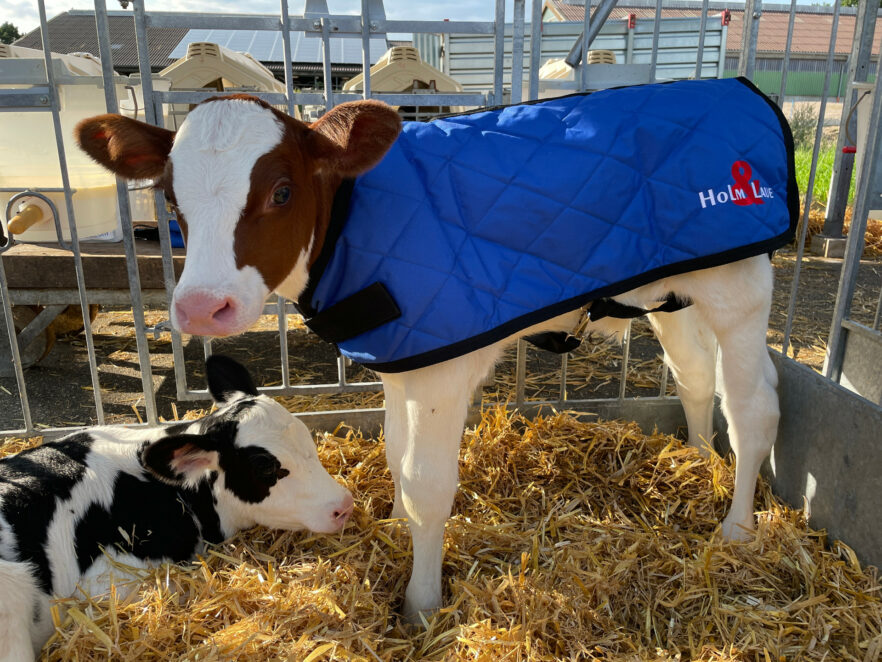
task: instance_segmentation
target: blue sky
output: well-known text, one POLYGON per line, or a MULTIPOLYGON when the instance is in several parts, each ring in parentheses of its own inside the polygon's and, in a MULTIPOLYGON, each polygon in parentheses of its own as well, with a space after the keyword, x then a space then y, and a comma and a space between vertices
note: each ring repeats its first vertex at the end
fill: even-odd
MULTIPOLYGON (((496 0, 384 0, 387 17, 396 19, 433 20, 448 18, 452 20, 492 20, 496 0)), ((249 0, 246 4, 239 0, 146 0, 146 10, 203 12, 258 13, 279 13, 279 0, 249 0)), ((23 34, 37 27, 39 22, 36 0, 0 0, 0 24, 9 21, 16 25, 23 34)), ((45 0, 47 16, 50 18, 69 9, 94 9, 94 0, 45 0)), ((334 13, 360 13, 361 0, 328 0, 329 10, 334 13)), ((304 0, 289 0, 289 11, 293 14, 300 14, 304 5, 304 0)), ((108 10, 120 10, 117 0, 107 0, 108 10)), ((506 0, 507 16, 511 16, 512 0, 506 0)), ((527 0, 527 13, 529 17, 532 0, 527 0)), ((732 0, 731 5, 740 4, 744 0, 732 0)), ((801 3, 810 4, 814 0, 797 0, 801 3)))

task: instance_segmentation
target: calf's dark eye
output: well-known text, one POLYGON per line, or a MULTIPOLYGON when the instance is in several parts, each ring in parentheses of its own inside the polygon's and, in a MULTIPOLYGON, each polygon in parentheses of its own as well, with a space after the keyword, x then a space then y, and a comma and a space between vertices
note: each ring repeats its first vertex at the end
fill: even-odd
POLYGON ((272 196, 272 200, 274 204, 280 206, 285 204, 289 201, 291 196, 291 192, 290 187, 286 186, 281 186, 274 191, 272 196))

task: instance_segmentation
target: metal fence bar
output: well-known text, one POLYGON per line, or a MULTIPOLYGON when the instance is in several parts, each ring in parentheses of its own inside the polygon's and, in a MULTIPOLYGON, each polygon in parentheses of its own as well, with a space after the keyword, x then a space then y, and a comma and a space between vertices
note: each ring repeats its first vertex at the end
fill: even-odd
MULTIPOLYGON (((821 237, 823 242, 828 238, 842 238, 850 185, 855 163, 855 155, 843 153, 843 148, 847 143, 848 134, 856 135, 857 120, 854 113, 842 111, 835 153, 831 182, 821 237)), ((861 3, 856 13, 854 36, 847 67, 847 84, 843 100, 850 109, 860 100, 854 88, 854 82, 864 82, 868 80, 871 53, 873 48, 877 7, 872 3, 861 3)), ((840 89, 843 76, 844 72, 840 72, 840 89)))
POLYGON ((523 102, 523 70, 525 23, 525 0, 514 0, 513 9, 512 61, 511 66, 511 103, 517 103, 523 102))
MULTIPOLYGON (((857 189, 860 194, 855 202, 852 219, 852 225, 848 235, 832 323, 827 345, 827 355, 824 368, 824 375, 836 381, 840 380, 846 340, 842 324, 849 316, 856 287, 869 210, 871 197, 878 192, 874 184, 881 178, 882 145, 880 145, 880 123, 882 123, 882 76, 877 75, 866 143, 868 151, 864 158, 862 172, 858 173, 857 189)), ((873 327, 878 328, 880 315, 878 306, 873 327)), ((880 296, 880 306, 882 306, 882 296, 880 296)))
POLYGON ((542 23, 541 17, 542 7, 542 0, 533 0, 532 5, 531 24, 529 84, 528 95, 529 100, 534 100, 538 98, 539 76, 539 71, 541 63, 542 23))
POLYGON ((653 35, 652 48, 650 60, 650 81, 654 83, 657 79, 656 74, 657 70, 659 42, 663 0, 656 0, 655 17, 653 28, 653 35))
MULTIPOLYGON (((74 264, 78 286, 78 296, 81 308, 89 363, 89 368, 96 411, 96 419, 99 424, 104 424, 104 413, 90 316, 88 301, 86 294, 82 258, 80 250, 67 163, 66 153, 60 115, 60 102, 52 64, 51 47, 46 17, 44 0, 39 0, 38 7, 40 15, 43 52, 46 69, 47 82, 50 89, 53 128, 56 140, 57 155, 64 193, 70 235, 70 247, 74 256, 74 264)), ((63 237, 59 231, 58 236, 59 244, 63 243, 63 237)))
MULTIPOLYGON (((205 14, 201 15, 191 14, 183 15, 173 12, 150 12, 147 17, 147 28, 170 28, 185 27, 194 29, 275 31, 279 29, 279 16, 274 14, 205 14)), ((404 32, 490 35, 495 33, 495 23, 484 21, 393 20, 389 20, 375 17, 371 22, 371 33, 404 32)), ((360 17, 341 14, 328 16, 334 29, 335 36, 346 36, 357 35, 361 33, 360 17)), ((288 27, 289 31, 300 31, 319 35, 321 31, 316 19, 299 16, 289 18, 288 27)))
POLYGON ((26 432, 29 433, 34 429, 20 351, 17 339, 8 287, 8 282, 2 257, 2 251, 13 245, 13 240, 10 235, 7 246, 0 250, 0 296, 4 318, 6 322, 8 339, 16 381, 21 409, 26 432))
POLYGON ((578 72, 579 78, 579 83, 578 90, 583 93, 587 88, 588 45, 587 36, 590 32, 591 24, 591 0, 585 0, 585 8, 583 20, 583 26, 582 39, 576 43, 567 58, 567 63, 571 66, 575 66, 574 62, 582 61, 578 72), (581 48, 581 55, 577 58, 574 53, 577 48, 581 48))
MULTIPOLYGON (((158 126, 164 126, 163 107, 162 101, 158 99, 152 84, 152 73, 149 57, 149 44, 147 34, 147 17, 144 6, 145 0, 133 0, 133 8, 137 47, 145 110, 145 121, 158 126)), ((160 242, 166 310, 171 311, 176 280, 173 263, 169 223, 171 219, 166 208, 164 193, 157 189, 154 193, 154 205, 160 242)), ((168 324, 171 337, 173 365, 176 393, 179 398, 188 390, 182 339, 180 333, 168 324)))
POLYGON ((696 65, 694 78, 700 80, 702 76, 703 60, 707 18, 709 0, 702 0, 699 36, 697 51, 696 65))
POLYGON ((568 364, 569 353, 565 353, 561 355, 561 370, 559 386, 559 402, 562 407, 567 399, 567 386, 568 364))
POLYGON ((738 74, 752 80, 754 76, 757 44, 760 18, 762 14, 762 0, 746 0, 743 15, 742 42, 738 68, 738 74))
MULTIPOLYGON (((130 210, 128 202, 128 189, 126 183, 117 178, 117 205, 122 231, 132 303, 135 334, 142 380, 142 386, 148 423, 155 425, 158 421, 152 377, 152 371, 145 330, 144 312, 140 284, 140 276, 137 264, 130 210)), ((118 107, 112 65, 112 53, 105 0, 95 0, 96 27, 98 32, 99 52, 104 79, 104 89, 107 112, 112 113, 118 112, 118 107)))
MULTIPOLYGON (((374 93, 370 97, 393 105, 426 106, 451 105, 484 105, 487 100, 485 93, 433 93, 429 94, 393 93, 374 93)), ((217 95, 217 91, 182 91, 166 92, 158 91, 153 94, 155 99, 164 103, 197 104, 217 95)), ((293 93, 292 98, 293 103, 324 105, 327 96, 323 93, 293 93)), ((271 105, 285 105, 289 102, 285 94, 277 93, 266 93, 254 91, 248 93, 262 99, 271 105)), ((363 93, 350 93, 332 93, 335 104, 345 101, 364 99, 363 93)))
POLYGON ((290 25, 290 20, 287 0, 280 0, 281 23, 280 27, 283 47, 284 71, 284 77, 287 98, 286 103, 287 111, 290 116, 294 116, 294 99, 291 43, 289 23, 290 25))
POLYGON ((517 343, 516 358, 516 384, 515 403, 517 407, 521 407, 525 401, 526 354, 527 346, 526 340, 518 339, 517 343))
POLYGON ((783 106, 786 91, 787 75, 789 67, 795 18, 797 0, 791 0, 787 35, 782 68, 782 74, 778 105, 783 106))
POLYGON ((338 386, 343 387, 347 385, 346 372, 346 359, 341 354, 337 359, 338 386))
POLYGON ((361 0, 362 16, 362 50, 363 84, 363 98, 367 99, 371 98, 371 84, 370 41, 370 0, 361 0))
POLYGON ((494 35, 496 31, 496 23, 492 22, 464 21, 424 21, 402 20, 387 20, 378 22, 375 31, 380 32, 405 32, 428 33, 494 35))
POLYGON ((787 317, 782 344, 782 352, 787 355, 790 344, 790 338, 795 314, 796 302, 807 234, 812 197, 812 191, 817 170, 817 164, 823 133, 823 126, 834 58, 840 7, 840 0, 835 0, 825 75, 823 88, 815 134, 809 177, 805 194, 803 214, 799 235, 797 252, 787 317))
POLYGON ((669 373, 669 368, 667 363, 663 361, 660 380, 659 397, 664 397, 666 396, 669 373))
POLYGON ((323 55, 323 71, 324 93, 324 104, 326 113, 334 107, 334 97, 332 87, 332 59, 330 45, 329 18, 321 18, 322 51, 323 55))
POLYGON ((618 396, 619 400, 623 400, 626 394, 627 380, 627 376, 629 364, 631 340, 631 323, 630 320, 625 331, 623 339, 623 349, 622 364, 620 378, 619 392, 618 396))
POLYGON ((882 286, 879 289, 879 301, 876 305, 876 313, 873 317, 873 328, 878 331, 882 331, 882 286))
POLYGON ((504 103, 503 90, 504 54, 505 54, 504 43, 505 7, 505 0, 496 0, 495 22, 494 55, 494 69, 493 104, 500 105, 504 103))

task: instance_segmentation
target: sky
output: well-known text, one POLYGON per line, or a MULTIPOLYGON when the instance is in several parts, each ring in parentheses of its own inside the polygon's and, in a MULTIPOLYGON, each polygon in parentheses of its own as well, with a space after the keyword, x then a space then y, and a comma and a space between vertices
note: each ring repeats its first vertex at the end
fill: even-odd
MULTIPOLYGON (((387 19, 439 20, 447 18, 454 20, 493 20, 495 0, 384 0, 387 19)), ((239 0, 146 0, 146 11, 180 11, 214 13, 265 13, 278 14, 280 5, 278 0, 250 0, 246 3, 239 0)), ((10 21, 24 34, 39 26, 39 17, 36 0, 0 0, 0 24, 10 21)), ((45 0, 47 19, 70 9, 94 9, 94 2, 90 0, 45 0)), ((328 0, 329 10, 333 13, 360 14, 361 0, 328 0)), ((302 14, 303 0, 289 0, 289 10, 292 15, 302 14)), ((107 0, 107 7, 109 11, 122 9, 116 0, 107 0)), ((511 0, 507 0, 509 14, 511 10, 511 0)), ((531 3, 527 0, 528 12, 531 3)))
MULTIPOLYGON (((383 0, 388 19, 437 20, 447 18, 454 20, 493 20, 495 0, 383 0)), ((179 11, 213 13, 263 13, 278 14, 280 4, 277 0, 170 0, 146 0, 147 11, 179 11)), ((39 17, 36 0, 0 0, 0 24, 10 21, 24 34, 39 26, 39 17)), ((70 9, 94 9, 94 0, 45 0, 47 19, 70 9)), ((360 0, 328 0, 329 10, 333 13, 358 14, 361 6, 360 0)), ((290 14, 301 15, 305 0, 288 0, 290 14)), ((117 0, 106 0, 108 11, 121 10, 117 0)), ((826 4, 826 0, 796 0, 801 4, 819 3, 826 4)), ((512 0, 506 0, 506 15, 510 18, 512 11, 512 0)), ((527 0, 527 16, 531 12, 532 0, 527 0)), ((739 4, 744 0, 732 0, 732 5, 739 4)), ((787 0, 771 0, 783 3, 787 0)))

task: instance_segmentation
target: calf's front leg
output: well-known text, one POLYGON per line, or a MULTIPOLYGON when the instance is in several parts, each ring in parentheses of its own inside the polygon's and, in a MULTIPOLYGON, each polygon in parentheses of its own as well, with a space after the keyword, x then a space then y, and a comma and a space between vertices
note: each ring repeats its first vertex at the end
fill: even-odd
POLYGON ((434 366, 404 373, 383 375, 387 401, 386 439, 387 457, 396 487, 396 501, 392 514, 407 516, 413 543, 413 570, 405 595, 403 615, 409 622, 419 622, 419 614, 441 607, 441 571, 444 527, 449 516, 457 487, 459 447, 471 393, 493 364, 498 354, 498 347, 492 346, 434 366))

